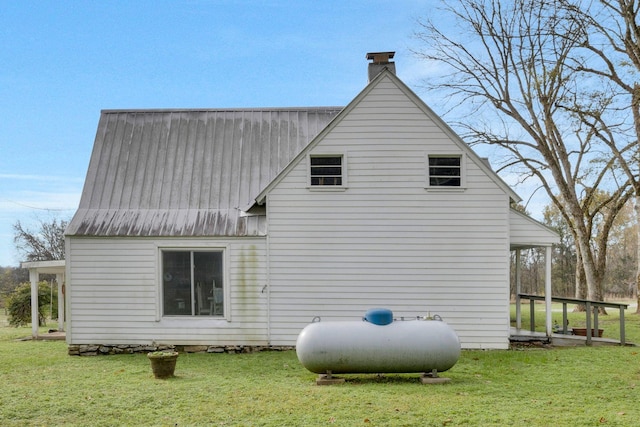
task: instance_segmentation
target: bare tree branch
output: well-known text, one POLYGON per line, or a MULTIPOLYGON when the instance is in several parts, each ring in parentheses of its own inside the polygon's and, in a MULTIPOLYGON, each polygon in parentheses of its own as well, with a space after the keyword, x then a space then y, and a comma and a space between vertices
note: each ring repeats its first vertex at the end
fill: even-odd
MULTIPOLYGON (((597 80, 582 80, 578 77, 591 66, 592 60, 583 54, 590 27, 578 19, 580 8, 569 1, 519 0, 504 2, 497 0, 443 0, 441 11, 456 21, 456 31, 442 27, 430 20, 421 21, 417 37, 425 46, 415 52, 426 61, 438 63, 447 67, 446 77, 432 82, 427 86, 450 94, 453 111, 462 111, 466 139, 472 144, 485 144, 499 147, 506 156, 500 169, 524 168, 523 177, 536 177, 571 228, 577 244, 590 297, 601 299, 607 237, 613 219, 629 197, 628 185, 631 180, 619 180, 620 162, 613 159, 604 139, 603 123, 611 118, 615 100, 598 93, 597 80), (619 186, 606 197, 601 196, 605 189, 615 183, 619 186), (603 218, 597 235, 593 235, 596 218, 603 218), (523 133, 524 137, 511 138, 509 134, 516 130, 523 133), (584 117, 603 118, 599 120, 584 120, 584 117), (597 245, 592 245, 592 239, 599 239, 597 245)), ((614 67, 603 72, 597 78, 616 75, 614 67)), ((599 58, 599 52, 595 49, 589 53, 599 58)))
POLYGON ((49 222, 40 220, 39 225, 39 229, 35 231, 24 228, 20 221, 16 222, 13 226, 14 232, 14 243, 18 251, 22 253, 26 261, 36 261, 59 260, 65 259, 65 251, 64 230, 69 222, 62 220, 54 219, 49 222))

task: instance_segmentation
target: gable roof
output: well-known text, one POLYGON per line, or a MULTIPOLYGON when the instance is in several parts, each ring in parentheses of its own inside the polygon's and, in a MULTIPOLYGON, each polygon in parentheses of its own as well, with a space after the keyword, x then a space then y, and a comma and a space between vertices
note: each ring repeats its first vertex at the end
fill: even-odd
POLYGON ((255 199, 256 204, 264 204, 268 193, 288 172, 292 168, 302 159, 336 126, 366 97, 368 93, 384 79, 390 79, 435 125, 439 127, 456 146, 488 176, 516 203, 522 200, 501 178, 490 166, 485 160, 480 157, 419 97, 388 68, 384 68, 337 116, 334 120, 315 137, 290 163, 255 199))
POLYGON ((66 231, 66 235, 115 236, 244 236, 261 234, 264 218, 242 216, 241 210, 334 118, 343 107, 322 107, 318 108, 193 110, 105 110, 101 112, 97 133, 79 207, 66 231))
POLYGON ((247 215, 243 211, 257 204, 264 204, 267 194, 274 185, 384 79, 389 79, 482 170, 514 201, 520 201, 519 196, 443 121, 409 88, 393 73, 385 68, 345 107, 256 109, 102 110, 79 208, 66 230, 66 236, 248 236, 266 234, 264 217, 247 215))

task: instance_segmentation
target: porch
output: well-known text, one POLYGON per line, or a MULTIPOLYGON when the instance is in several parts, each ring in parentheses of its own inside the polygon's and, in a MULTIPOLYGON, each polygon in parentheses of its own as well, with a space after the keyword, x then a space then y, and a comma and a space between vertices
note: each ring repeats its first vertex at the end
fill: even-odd
POLYGON ((624 312, 629 304, 571 298, 555 297, 549 297, 519 293, 516 297, 516 327, 510 329, 510 342, 521 342, 542 341, 556 346, 595 345, 626 345, 624 312), (619 339, 598 337, 599 325, 598 308, 609 308, 619 310, 619 339), (568 315, 568 305, 585 305, 585 323, 584 336, 576 334, 574 328, 569 328, 568 315), (536 301, 545 302, 545 332, 539 332, 535 330, 535 311, 536 301), (550 303, 562 303, 562 325, 551 326, 551 312, 550 303), (522 329, 522 300, 529 300, 529 329, 522 329))
MULTIPOLYGON (((518 329, 511 326, 509 340, 513 345, 535 343, 550 345, 557 347, 587 346, 586 336, 568 335, 553 333, 550 338, 543 332, 532 332, 527 329, 518 329)), ((617 346, 621 345, 619 340, 615 339, 607 338, 592 337, 590 346, 617 346)), ((635 344, 630 343, 626 343, 627 346, 635 346, 635 344)))
MULTIPOLYGON (((65 280, 66 264, 64 260, 56 260, 52 261, 33 261, 21 263, 21 268, 28 269, 29 273, 31 288, 31 307, 32 329, 32 339, 39 339, 39 318, 38 309, 39 305, 38 300, 38 283, 40 278, 40 274, 55 274, 58 288, 58 332, 64 332, 65 316, 65 291, 64 284, 65 280)), ((59 340, 64 338, 55 338, 59 340)), ((61 333, 56 335, 62 336, 61 333)))

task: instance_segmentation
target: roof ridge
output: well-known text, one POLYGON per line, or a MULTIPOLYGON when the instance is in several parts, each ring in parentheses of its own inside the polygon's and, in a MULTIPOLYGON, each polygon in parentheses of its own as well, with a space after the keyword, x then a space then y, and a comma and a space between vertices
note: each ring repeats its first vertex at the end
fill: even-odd
POLYGON ((262 112, 295 111, 315 111, 340 110, 344 108, 344 106, 316 106, 312 107, 253 107, 231 108, 160 108, 138 109, 134 108, 130 109, 105 109, 101 110, 101 113, 106 114, 129 113, 161 113, 184 112, 262 112))

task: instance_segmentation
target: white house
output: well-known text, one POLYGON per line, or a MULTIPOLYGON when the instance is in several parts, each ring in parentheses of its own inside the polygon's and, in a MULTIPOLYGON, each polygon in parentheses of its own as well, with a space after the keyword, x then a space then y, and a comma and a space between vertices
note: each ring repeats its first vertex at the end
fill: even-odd
POLYGON ((509 336, 509 253, 518 247, 551 246, 559 237, 535 221, 510 209, 520 198, 475 153, 396 76, 392 53, 370 55, 370 83, 345 108, 102 111, 80 205, 66 232, 67 343, 71 344, 141 344, 279 346, 294 345, 299 331, 315 317, 337 320, 359 320, 368 308, 389 307, 397 317, 438 314, 456 330, 464 348, 507 348, 509 336))

